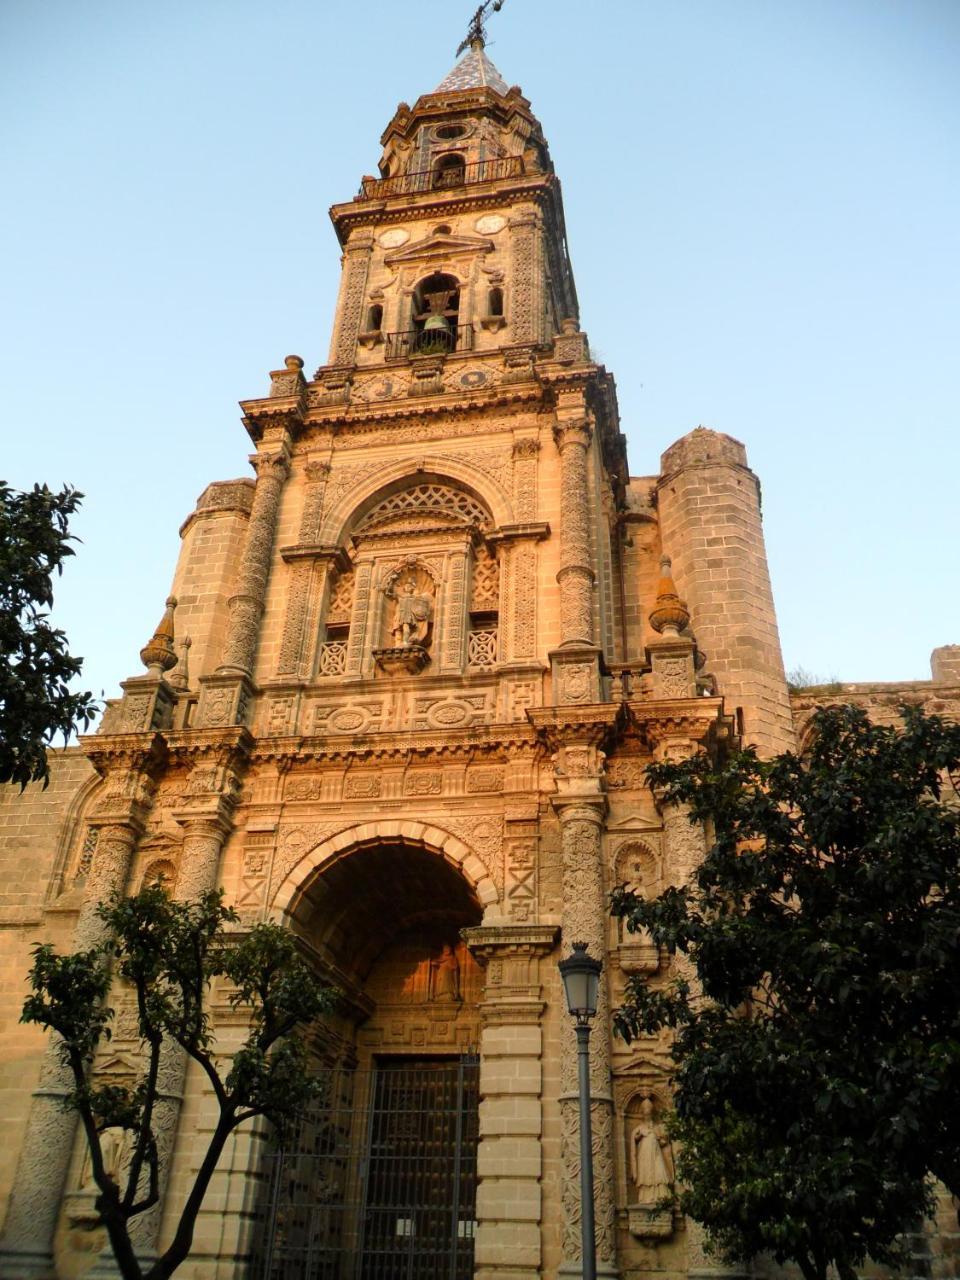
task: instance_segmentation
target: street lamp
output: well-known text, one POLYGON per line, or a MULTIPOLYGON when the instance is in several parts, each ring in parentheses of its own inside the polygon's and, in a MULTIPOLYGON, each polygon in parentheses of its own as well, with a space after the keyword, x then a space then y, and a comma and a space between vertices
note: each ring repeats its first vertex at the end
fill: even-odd
POLYGON ((558 964, 562 979, 569 1013, 575 1018, 578 1052, 579 1109, 580 1121, 581 1223, 582 1235, 582 1280, 596 1280, 596 1262, 594 1208, 592 1135, 590 1100, 589 1050, 590 1023, 596 1012, 602 961, 587 954, 587 943, 573 942, 573 953, 558 964))

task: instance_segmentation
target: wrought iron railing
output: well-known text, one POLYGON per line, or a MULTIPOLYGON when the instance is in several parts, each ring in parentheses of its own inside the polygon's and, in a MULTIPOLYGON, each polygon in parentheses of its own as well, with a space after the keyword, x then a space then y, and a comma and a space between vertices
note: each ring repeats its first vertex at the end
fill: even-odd
POLYGON ((385 359, 390 360, 404 359, 410 356, 444 354, 456 349, 469 350, 473 348, 473 324, 463 324, 446 331, 440 329, 408 330, 386 334, 385 359))
POLYGON ((521 176, 524 171, 522 156, 490 159, 460 166, 441 167, 384 178, 365 177, 362 181, 359 196, 365 199, 382 198, 454 188, 460 186, 521 176))

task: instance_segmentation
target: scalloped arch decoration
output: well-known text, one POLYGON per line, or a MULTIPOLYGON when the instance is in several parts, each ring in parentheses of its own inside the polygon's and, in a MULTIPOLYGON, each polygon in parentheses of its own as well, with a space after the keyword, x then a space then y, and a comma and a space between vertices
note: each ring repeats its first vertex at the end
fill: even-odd
POLYGON ((367 476, 358 477, 358 483, 347 490, 324 515, 318 540, 325 545, 341 545, 356 523, 361 522, 376 504, 373 500, 382 494, 384 499, 401 487, 400 481, 408 480, 411 486, 432 483, 444 486, 465 488, 489 510, 494 526, 515 523, 515 517, 512 501, 504 489, 490 476, 464 459, 425 455, 416 461, 408 459, 391 464, 387 462, 367 476))

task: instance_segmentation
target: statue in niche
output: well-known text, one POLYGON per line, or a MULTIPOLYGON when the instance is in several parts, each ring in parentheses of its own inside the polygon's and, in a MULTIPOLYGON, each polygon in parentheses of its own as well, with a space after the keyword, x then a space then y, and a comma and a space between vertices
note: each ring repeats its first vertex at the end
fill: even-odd
POLYGON ((394 611, 390 630, 396 647, 407 648, 414 646, 426 647, 433 611, 433 600, 425 587, 418 582, 417 577, 411 574, 390 590, 394 600, 394 611))
MULTIPOLYGON (((114 1183, 118 1183, 122 1167, 126 1144, 126 1132, 121 1126, 111 1126, 100 1131, 100 1143, 104 1172, 114 1183)), ((91 1155, 88 1148, 85 1153, 80 1176, 80 1187, 84 1190, 98 1190, 93 1173, 93 1165, 91 1155)))
POLYGON ((636 1203, 647 1208, 656 1208, 672 1197, 673 1192, 672 1179, 667 1161, 669 1154, 669 1141, 655 1118, 653 1102, 650 1097, 644 1097, 640 1106, 639 1118, 631 1133, 629 1142, 632 1179, 636 1189, 636 1203))
POLYGON ((461 998, 460 989, 460 967, 454 947, 446 943, 442 948, 440 955, 431 961, 430 1000, 440 1002, 459 1002, 461 998))

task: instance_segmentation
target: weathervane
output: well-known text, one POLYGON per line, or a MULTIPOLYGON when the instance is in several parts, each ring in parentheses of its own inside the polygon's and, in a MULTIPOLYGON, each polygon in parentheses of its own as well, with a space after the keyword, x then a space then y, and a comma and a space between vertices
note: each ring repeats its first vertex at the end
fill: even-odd
POLYGON ((472 45, 474 41, 479 41, 482 46, 485 42, 485 36, 484 17, 488 9, 492 6, 493 12, 498 12, 502 7, 505 0, 486 0, 478 7, 471 20, 467 36, 458 47, 456 52, 458 57, 466 49, 472 45))

